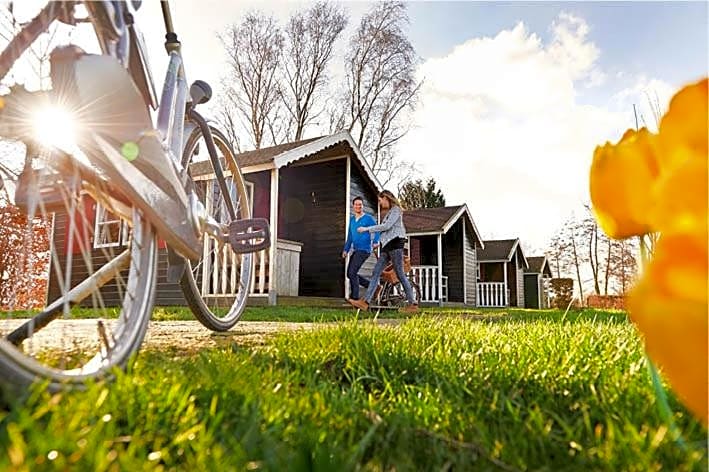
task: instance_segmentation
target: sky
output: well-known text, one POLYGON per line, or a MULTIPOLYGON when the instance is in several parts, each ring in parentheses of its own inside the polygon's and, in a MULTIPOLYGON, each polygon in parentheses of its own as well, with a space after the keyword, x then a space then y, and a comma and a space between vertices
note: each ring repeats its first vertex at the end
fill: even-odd
MULTIPOLYGON (((641 123, 655 128, 650 101, 665 110, 671 96, 682 86, 707 75, 708 14, 706 2, 412 2, 408 4, 410 22, 408 35, 420 58, 417 75, 424 82, 417 107, 411 116, 411 130, 396 149, 400 158, 415 164, 422 178, 434 177, 450 205, 467 204, 483 238, 519 238, 530 256, 541 252, 564 221, 588 201, 588 171, 595 146, 608 140, 617 141, 625 129, 635 126, 633 103, 639 108, 641 123)), ((249 9, 257 8, 273 14, 281 21, 308 3, 199 0, 172 1, 175 27, 181 40, 189 80, 202 79, 211 83, 217 91, 226 69, 224 50, 217 36, 249 9)), ((158 92, 167 63, 162 45, 163 29, 158 1, 146 1, 136 18, 146 37, 158 92)), ((343 37, 348 38, 371 2, 343 2, 351 18, 343 37)), ((344 38, 336 48, 340 55, 347 49, 344 38)), ((342 77, 342 70, 333 68, 333 81, 342 77)), ((332 62, 340 68, 340 57, 332 62)))

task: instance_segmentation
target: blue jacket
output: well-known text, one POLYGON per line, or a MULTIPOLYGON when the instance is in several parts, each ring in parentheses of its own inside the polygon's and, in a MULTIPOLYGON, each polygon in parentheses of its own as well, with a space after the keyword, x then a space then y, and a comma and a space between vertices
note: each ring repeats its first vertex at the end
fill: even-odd
POLYGON ((349 224, 348 234, 343 251, 348 253, 352 247, 356 251, 364 251, 368 253, 372 253, 372 243, 379 243, 379 233, 374 233, 373 242, 371 233, 367 232, 358 233, 357 228, 362 227, 367 227, 376 225, 376 220, 370 215, 365 213, 357 220, 354 214, 351 216, 349 224))

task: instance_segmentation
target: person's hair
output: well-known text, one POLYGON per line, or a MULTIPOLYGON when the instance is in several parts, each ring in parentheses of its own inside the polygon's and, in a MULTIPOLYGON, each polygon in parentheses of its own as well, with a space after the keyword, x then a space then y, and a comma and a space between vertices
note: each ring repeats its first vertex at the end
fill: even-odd
POLYGON ((363 204, 363 198, 359 196, 357 196, 352 199, 352 204, 354 204, 357 200, 362 201, 363 204))
POLYGON ((396 197, 391 191, 387 190, 382 190, 378 195, 379 197, 387 199, 389 203, 389 207, 392 208, 395 206, 401 206, 399 201, 396 197))

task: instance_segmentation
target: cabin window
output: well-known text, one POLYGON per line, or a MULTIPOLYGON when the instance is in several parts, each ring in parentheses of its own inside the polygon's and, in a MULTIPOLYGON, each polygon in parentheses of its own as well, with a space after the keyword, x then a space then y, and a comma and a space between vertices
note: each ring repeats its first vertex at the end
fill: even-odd
POLYGON ((94 235, 94 248, 115 247, 128 244, 129 240, 129 228, 126 222, 100 204, 96 203, 96 210, 95 226, 94 235))

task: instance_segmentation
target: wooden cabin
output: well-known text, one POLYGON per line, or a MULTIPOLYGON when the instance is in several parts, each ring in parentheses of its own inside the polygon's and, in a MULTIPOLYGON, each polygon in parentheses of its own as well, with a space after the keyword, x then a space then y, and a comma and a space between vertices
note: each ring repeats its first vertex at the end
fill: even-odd
POLYGON ((441 305, 448 304, 476 305, 476 285, 477 251, 483 248, 484 244, 467 206, 464 205, 410 210, 404 211, 404 223, 409 241, 409 248, 412 266, 412 277, 420 286, 422 302, 441 305))
MULTIPOLYGON (((342 299, 346 294, 345 262, 341 257, 351 210, 351 200, 356 196, 362 197, 366 211, 378 218, 377 195, 382 188, 348 131, 336 134, 289 143, 239 154, 237 158, 252 198, 252 212, 254 216, 269 219, 273 243, 270 248, 255 255, 255 264, 250 285, 250 303, 276 304, 279 296, 334 297, 342 299)), ((103 265, 105 252, 121 252, 128 242, 128 227, 86 196, 83 201, 83 217, 77 219, 82 225, 75 234, 83 235, 81 239, 73 238, 69 248, 67 214, 56 214, 53 241, 58 261, 63 265, 68 253, 77 253, 83 245, 90 244, 92 265, 97 268, 103 265)), ((185 303, 178 284, 167 282, 167 251, 162 244, 159 255, 156 305, 181 305, 185 303)), ((207 192, 217 186, 210 163, 205 161, 191 164, 192 175, 207 192)), ((231 289, 229 283, 217 282, 203 285, 203 296, 229 298, 231 289)), ((118 304, 121 288, 111 283, 102 288, 103 303, 108 306, 118 304)), ((49 298, 54 299, 60 294, 54 270, 50 269, 49 298)), ((72 280, 75 284, 86 276, 86 269, 72 272, 72 280)), ((209 277, 216 278, 222 277, 218 267, 211 267, 209 277)), ((364 265, 364 271, 371 270, 375 262, 373 258, 364 265)))
POLYGON ((524 286, 524 271, 529 269, 529 264, 522 250, 519 239, 508 239, 506 240, 492 240, 484 241, 484 248, 477 255, 480 268, 477 286, 477 307, 525 307, 524 286))
POLYGON ((524 272, 524 288, 525 308, 531 308, 543 309, 550 307, 550 287, 549 282, 553 276, 546 256, 540 256, 538 257, 528 257, 527 259, 529 266, 524 272))

